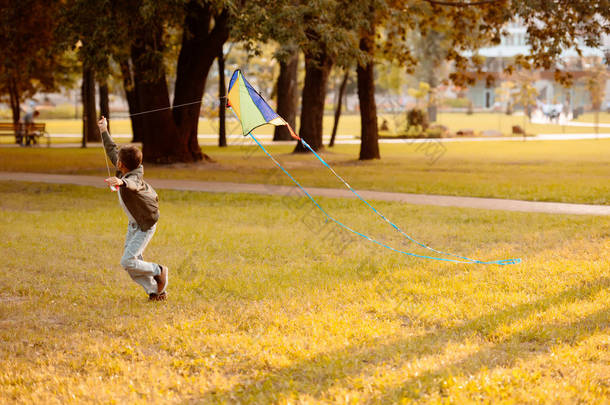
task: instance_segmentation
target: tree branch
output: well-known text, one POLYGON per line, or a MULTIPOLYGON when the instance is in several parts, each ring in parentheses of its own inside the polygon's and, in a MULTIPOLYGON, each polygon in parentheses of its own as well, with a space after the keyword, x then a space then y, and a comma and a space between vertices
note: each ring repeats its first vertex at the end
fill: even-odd
POLYGON ((476 6, 495 3, 502 0, 483 0, 467 2, 440 1, 436 0, 423 0, 433 5, 461 7, 476 6))

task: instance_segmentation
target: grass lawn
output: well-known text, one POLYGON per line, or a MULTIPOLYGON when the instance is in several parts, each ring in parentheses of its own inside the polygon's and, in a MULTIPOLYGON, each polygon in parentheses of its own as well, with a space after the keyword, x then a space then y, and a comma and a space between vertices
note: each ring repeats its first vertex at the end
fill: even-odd
MULTIPOLYGON (((523 126, 523 115, 508 116, 500 113, 480 113, 469 115, 462 113, 440 113, 438 117, 438 123, 445 125, 454 132, 460 129, 470 128, 478 132, 489 129, 499 130, 506 135, 512 134, 511 125, 518 125, 523 126)), ((76 134, 75 139, 67 138, 71 142, 78 141, 77 139, 82 133, 82 121, 71 119, 49 119, 44 121, 47 125, 48 132, 52 134, 76 134)), ((527 122, 526 127, 528 133, 538 134, 555 133, 591 133, 595 130, 590 127, 564 127, 552 124, 531 124, 527 122)), ((341 117, 338 128, 338 135, 360 136, 360 115, 346 114, 341 117)), ((118 134, 131 134, 131 125, 129 119, 113 119, 110 123, 111 132, 118 134)), ((379 122, 386 118, 392 130, 396 126, 404 126, 405 114, 385 114, 379 113, 379 122)), ((201 119, 199 125, 199 134, 218 134, 217 120, 201 119)), ((324 119, 324 134, 329 135, 332 129, 334 117, 328 114, 324 119)), ((238 133, 237 122, 231 115, 227 121, 228 133, 238 133)), ((593 113, 587 113, 578 118, 578 122, 593 122, 594 118, 593 113)), ((255 133, 260 134, 273 134, 273 127, 267 126, 258 129, 255 133)), ((610 123, 610 113, 600 113, 600 122, 610 123)), ((610 128, 600 128, 599 133, 610 133, 610 128)), ((53 142, 61 142, 61 139, 54 139, 53 142)), ((0 138, 4 142, 10 138, 0 138)))
MULTIPOLYGON (((591 112, 587 112, 589 113, 585 113, 578 117, 575 121, 582 122, 587 122, 591 123, 595 122, 595 114, 591 112)), ((600 112, 599 115, 599 122, 602 123, 610 123, 610 112, 600 112)))
MULTIPOLYGON (((504 198, 581 203, 610 204, 610 139, 574 141, 478 142, 413 144, 408 141, 398 144, 380 144, 382 160, 365 162, 356 161, 359 145, 339 145, 322 155, 354 188, 363 189, 404 192, 504 198)), ((209 164, 161 166, 145 165, 147 177, 278 184, 291 185, 290 181, 248 138, 243 145, 224 148, 208 146, 203 148, 217 163, 209 164)), ((90 174, 106 176, 106 168, 101 147, 85 149, 0 148, 0 170, 90 174)), ((307 186, 330 187, 343 187, 341 183, 311 155, 291 155, 292 145, 275 145, 268 148, 296 178, 307 186)))
MULTIPOLYGON (((509 116, 499 113, 478 113, 470 115, 462 113, 441 113, 437 116, 437 123, 447 126, 451 132, 456 132, 461 129, 472 129, 476 133, 486 130, 497 130, 501 132, 505 135, 512 135, 512 126, 518 125, 524 128, 524 120, 522 114, 509 116)), ((565 126, 553 124, 533 124, 527 121, 525 127, 528 134, 595 133, 594 127, 565 126)), ((387 119, 390 130, 400 129, 404 127, 406 118, 402 115, 380 114, 380 122, 383 118, 387 119)), ((586 114, 578 119, 579 122, 593 122, 593 114, 586 114)), ((600 122, 610 122, 610 114, 606 113, 600 113, 600 122)), ((359 122, 350 125, 356 135, 359 135, 359 122)), ((610 133, 610 128, 599 128, 599 133, 610 133)))
MULTIPOLYGON (((160 191, 162 219, 145 257, 171 267, 168 302, 149 304, 143 292, 119 266, 126 221, 114 194, 102 188, 0 182, 0 257, 4 258, 0 280, 0 402, 55 403, 109 402, 124 403, 262 403, 335 402, 339 403, 415 401, 425 403, 604 403, 610 394, 610 263, 610 222, 604 217, 547 215, 377 203, 378 208, 414 236, 439 249, 486 259, 522 257, 524 263, 507 267, 451 264, 411 259, 346 236, 324 220, 305 200, 286 197, 214 194, 160 191)), ((397 247, 402 241, 356 201, 320 199, 338 218, 397 247)))

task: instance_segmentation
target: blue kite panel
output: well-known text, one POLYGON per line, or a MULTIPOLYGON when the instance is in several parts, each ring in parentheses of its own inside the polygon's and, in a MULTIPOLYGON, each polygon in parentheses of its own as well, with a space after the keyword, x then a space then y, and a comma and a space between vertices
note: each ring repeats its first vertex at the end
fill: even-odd
POLYGON ((229 91, 231 90, 234 84, 238 77, 239 72, 240 72, 239 70, 235 70, 230 80, 228 90, 229 91))
POLYGON ((279 116, 266 102, 262 97, 250 84, 242 74, 242 77, 250 96, 252 100, 260 111, 264 118, 267 122, 271 121, 279 116))

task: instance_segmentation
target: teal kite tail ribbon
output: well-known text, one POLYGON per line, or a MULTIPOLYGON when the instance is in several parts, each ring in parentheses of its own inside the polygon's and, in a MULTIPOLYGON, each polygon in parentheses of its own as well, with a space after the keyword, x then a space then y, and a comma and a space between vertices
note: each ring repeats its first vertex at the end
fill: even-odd
POLYGON ((439 254, 456 257, 463 260, 459 260, 421 255, 396 249, 366 235, 351 228, 337 220, 325 211, 319 204, 295 178, 277 161, 251 133, 247 134, 252 138, 262 151, 292 180, 328 219, 334 222, 341 227, 369 241, 395 252, 414 257, 447 262, 460 263, 489 264, 505 265, 521 263, 520 258, 491 261, 482 261, 439 251, 417 241, 404 232, 396 225, 388 219, 371 205, 362 197, 342 178, 302 139, 300 139, 301 143, 316 156, 317 159, 330 170, 338 178, 362 201, 373 211, 387 222, 395 229, 410 241, 439 254))

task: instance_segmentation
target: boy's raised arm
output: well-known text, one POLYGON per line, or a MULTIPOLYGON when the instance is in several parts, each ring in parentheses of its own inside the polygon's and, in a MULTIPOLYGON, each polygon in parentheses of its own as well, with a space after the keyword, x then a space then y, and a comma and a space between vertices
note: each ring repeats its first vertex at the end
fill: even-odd
POLYGON ((112 139, 108 131, 106 118, 102 116, 102 117, 98 122, 98 127, 100 131, 102 137, 102 141, 107 155, 110 160, 115 167, 117 166, 118 156, 118 148, 116 144, 112 139))

